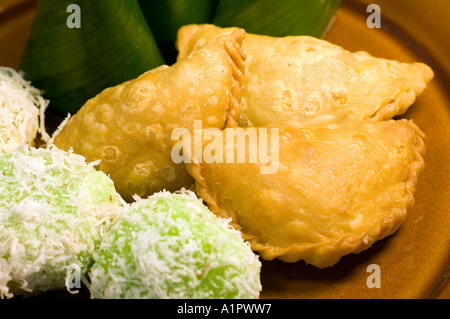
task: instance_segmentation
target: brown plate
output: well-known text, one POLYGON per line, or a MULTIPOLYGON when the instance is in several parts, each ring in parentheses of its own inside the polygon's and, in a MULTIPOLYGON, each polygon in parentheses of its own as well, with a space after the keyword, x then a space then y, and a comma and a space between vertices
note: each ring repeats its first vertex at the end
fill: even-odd
MULTIPOLYGON (((425 1, 421 0, 344 0, 333 24, 326 35, 326 39, 351 51, 365 50, 376 56, 408 62, 421 61, 431 66, 436 75, 426 90, 403 117, 414 119, 415 123, 427 134, 425 159, 426 167, 420 177, 415 197, 416 201, 405 222, 393 235, 376 243, 361 254, 344 256, 335 266, 321 270, 302 262, 288 263, 277 261, 263 261, 262 276, 263 291, 260 298, 409 298, 450 298, 450 285, 446 279, 450 269, 450 105, 450 81, 450 24, 450 2, 446 0, 425 1), (368 17, 367 6, 373 3, 378 4, 381 10, 381 28, 369 28, 366 23, 368 17), (368 288, 367 281, 372 274, 369 265, 379 265, 381 288, 368 288)), ((0 65, 18 67, 36 6, 36 0, 2 0, 0 7, 0 65)), ((42 294, 42 298, 58 298, 71 297, 66 291, 42 294)), ((73 298, 88 297, 88 291, 84 290, 73 298)))

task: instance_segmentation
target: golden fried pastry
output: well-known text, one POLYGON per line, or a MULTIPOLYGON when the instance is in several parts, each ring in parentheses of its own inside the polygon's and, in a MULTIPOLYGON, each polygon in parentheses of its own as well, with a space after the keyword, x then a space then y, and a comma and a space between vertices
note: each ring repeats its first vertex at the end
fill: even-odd
MULTIPOLYGON (((342 124, 311 128, 284 127, 280 128, 246 127, 241 133, 227 135, 232 128, 223 130, 221 139, 227 151, 219 152, 224 155, 222 160, 203 160, 211 141, 203 138, 203 157, 191 156, 191 163, 185 163, 189 173, 195 178, 197 194, 205 200, 211 210, 218 216, 232 219, 232 225, 242 232, 244 239, 249 241, 253 250, 260 253, 263 259, 270 260, 275 258, 288 262, 304 261, 320 268, 331 266, 346 254, 361 252, 377 241, 393 233, 403 222, 409 209, 414 203, 414 194, 418 174, 424 166, 422 156, 424 152, 423 133, 411 120, 388 121, 366 122, 350 126, 342 124), (235 163, 225 160, 230 148, 235 150, 230 159, 235 158, 235 163), (270 172, 261 170, 270 164, 267 159, 271 159, 274 169, 270 172), (245 161, 238 161, 239 153, 244 149, 246 153, 245 161), (258 155, 259 161, 252 160, 250 153, 258 155), (248 135, 245 144, 241 143, 244 135, 248 135), (251 139, 254 133, 256 129, 258 139, 251 139)), ((215 144, 216 154, 219 147, 215 144)))
MULTIPOLYGON (((241 118, 239 124, 243 126, 280 125, 294 125, 304 127, 333 123, 342 123, 346 124, 357 123, 364 119, 375 121, 390 119, 405 112, 434 76, 432 69, 423 63, 402 63, 392 60, 376 58, 365 52, 352 53, 326 41, 307 36, 291 36, 280 38, 251 34, 247 33, 243 46, 246 55, 245 86, 242 93, 241 118)), ((184 26, 178 30, 177 44, 180 59, 186 56, 193 50, 214 37, 232 32, 238 28, 220 28, 213 25, 203 24, 184 26)))
POLYGON ((242 29, 231 34, 216 38, 185 59, 180 60, 172 66, 162 66, 147 72, 137 78, 114 87, 106 89, 86 103, 67 123, 54 138, 54 143, 57 147, 67 150, 71 148, 76 152, 86 157, 88 161, 101 160, 98 168, 108 174, 115 183, 117 190, 129 202, 134 194, 144 197, 162 190, 174 191, 184 187, 189 187, 193 180, 186 170, 183 163, 175 164, 171 158, 171 136, 173 129, 180 127, 192 130, 194 120, 201 120, 203 127, 212 127, 222 129, 226 126, 236 126, 240 112, 241 86, 243 82, 242 72, 244 55, 241 46, 245 33, 242 29))

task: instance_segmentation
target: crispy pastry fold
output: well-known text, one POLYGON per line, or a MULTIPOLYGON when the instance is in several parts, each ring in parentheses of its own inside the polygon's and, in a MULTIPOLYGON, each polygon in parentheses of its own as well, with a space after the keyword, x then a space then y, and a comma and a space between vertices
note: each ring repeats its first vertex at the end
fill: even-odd
POLYGON ((237 32, 216 38, 189 56, 170 66, 162 66, 147 72, 135 79, 105 90, 90 100, 73 116, 56 136, 54 142, 57 147, 64 149, 73 148, 74 152, 85 156, 88 161, 101 160, 98 168, 111 176, 119 193, 127 200, 131 200, 134 194, 144 197, 161 190, 175 191, 183 187, 189 187, 193 181, 192 177, 188 174, 183 163, 174 163, 171 157, 172 143, 171 136, 174 128, 185 128, 191 131, 195 120, 201 120, 203 127, 223 128, 236 126, 240 113, 241 88, 243 81, 244 54, 241 47, 245 32, 239 29, 237 32))

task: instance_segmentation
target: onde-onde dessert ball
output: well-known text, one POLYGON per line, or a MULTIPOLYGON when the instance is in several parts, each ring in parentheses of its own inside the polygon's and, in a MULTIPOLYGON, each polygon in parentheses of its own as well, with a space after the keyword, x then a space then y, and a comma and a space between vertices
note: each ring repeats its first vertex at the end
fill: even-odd
POLYGON ((139 199, 128 207, 105 237, 94 257, 95 262, 89 274, 91 298, 124 299, 152 298, 171 299, 204 299, 258 298, 261 290, 260 273, 261 264, 258 257, 243 240, 239 232, 230 227, 227 220, 217 218, 192 192, 183 189, 181 192, 173 193, 162 191, 144 199, 139 199))
POLYGON ((0 156, 0 298, 10 298, 17 294, 34 294, 48 290, 64 288, 68 266, 86 272, 92 258, 92 254, 103 236, 120 214, 124 206, 124 202, 116 192, 112 181, 103 173, 96 170, 93 163, 86 164, 84 157, 55 148, 45 149, 23 147, 0 156))
POLYGON ((44 119, 44 113, 48 103, 43 97, 40 91, 23 78, 21 74, 17 72, 12 68, 0 66, 0 154, 3 154, 18 147, 23 144, 33 145, 39 131, 43 140, 47 140, 48 136, 43 125, 44 119))

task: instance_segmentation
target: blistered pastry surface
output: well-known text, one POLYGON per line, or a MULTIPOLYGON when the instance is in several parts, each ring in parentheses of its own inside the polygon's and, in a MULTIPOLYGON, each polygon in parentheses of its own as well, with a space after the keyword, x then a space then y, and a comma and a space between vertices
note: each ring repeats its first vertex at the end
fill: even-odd
POLYGON ((175 128, 185 128, 191 131, 195 120, 201 120, 204 127, 224 128, 226 126, 235 126, 240 114, 240 104, 242 77, 242 71, 244 55, 241 50, 241 44, 245 32, 238 32, 217 39, 170 67, 163 66, 147 72, 135 79, 105 90, 89 101, 71 118, 55 139, 55 145, 64 149, 71 148, 91 161, 100 159, 99 169, 110 175, 121 195, 129 201, 134 194, 145 196, 161 190, 175 191, 183 187, 189 187, 193 181, 182 163, 178 164, 174 163, 171 157, 172 142, 171 135, 175 128))
POLYGON ((262 163, 229 163, 215 163, 195 162, 187 165, 189 172, 196 178, 197 192, 217 215, 233 219, 234 225, 242 231, 254 250, 259 252, 264 259, 271 260, 276 258, 289 262, 302 260, 321 268, 333 265, 344 255, 366 249, 376 241, 389 235, 401 225, 414 201, 413 195, 417 181, 417 175, 425 165, 422 156, 424 152, 423 134, 412 121, 394 120, 349 126, 344 125, 306 129, 287 127, 279 129, 279 169, 273 174, 261 174, 262 163))

